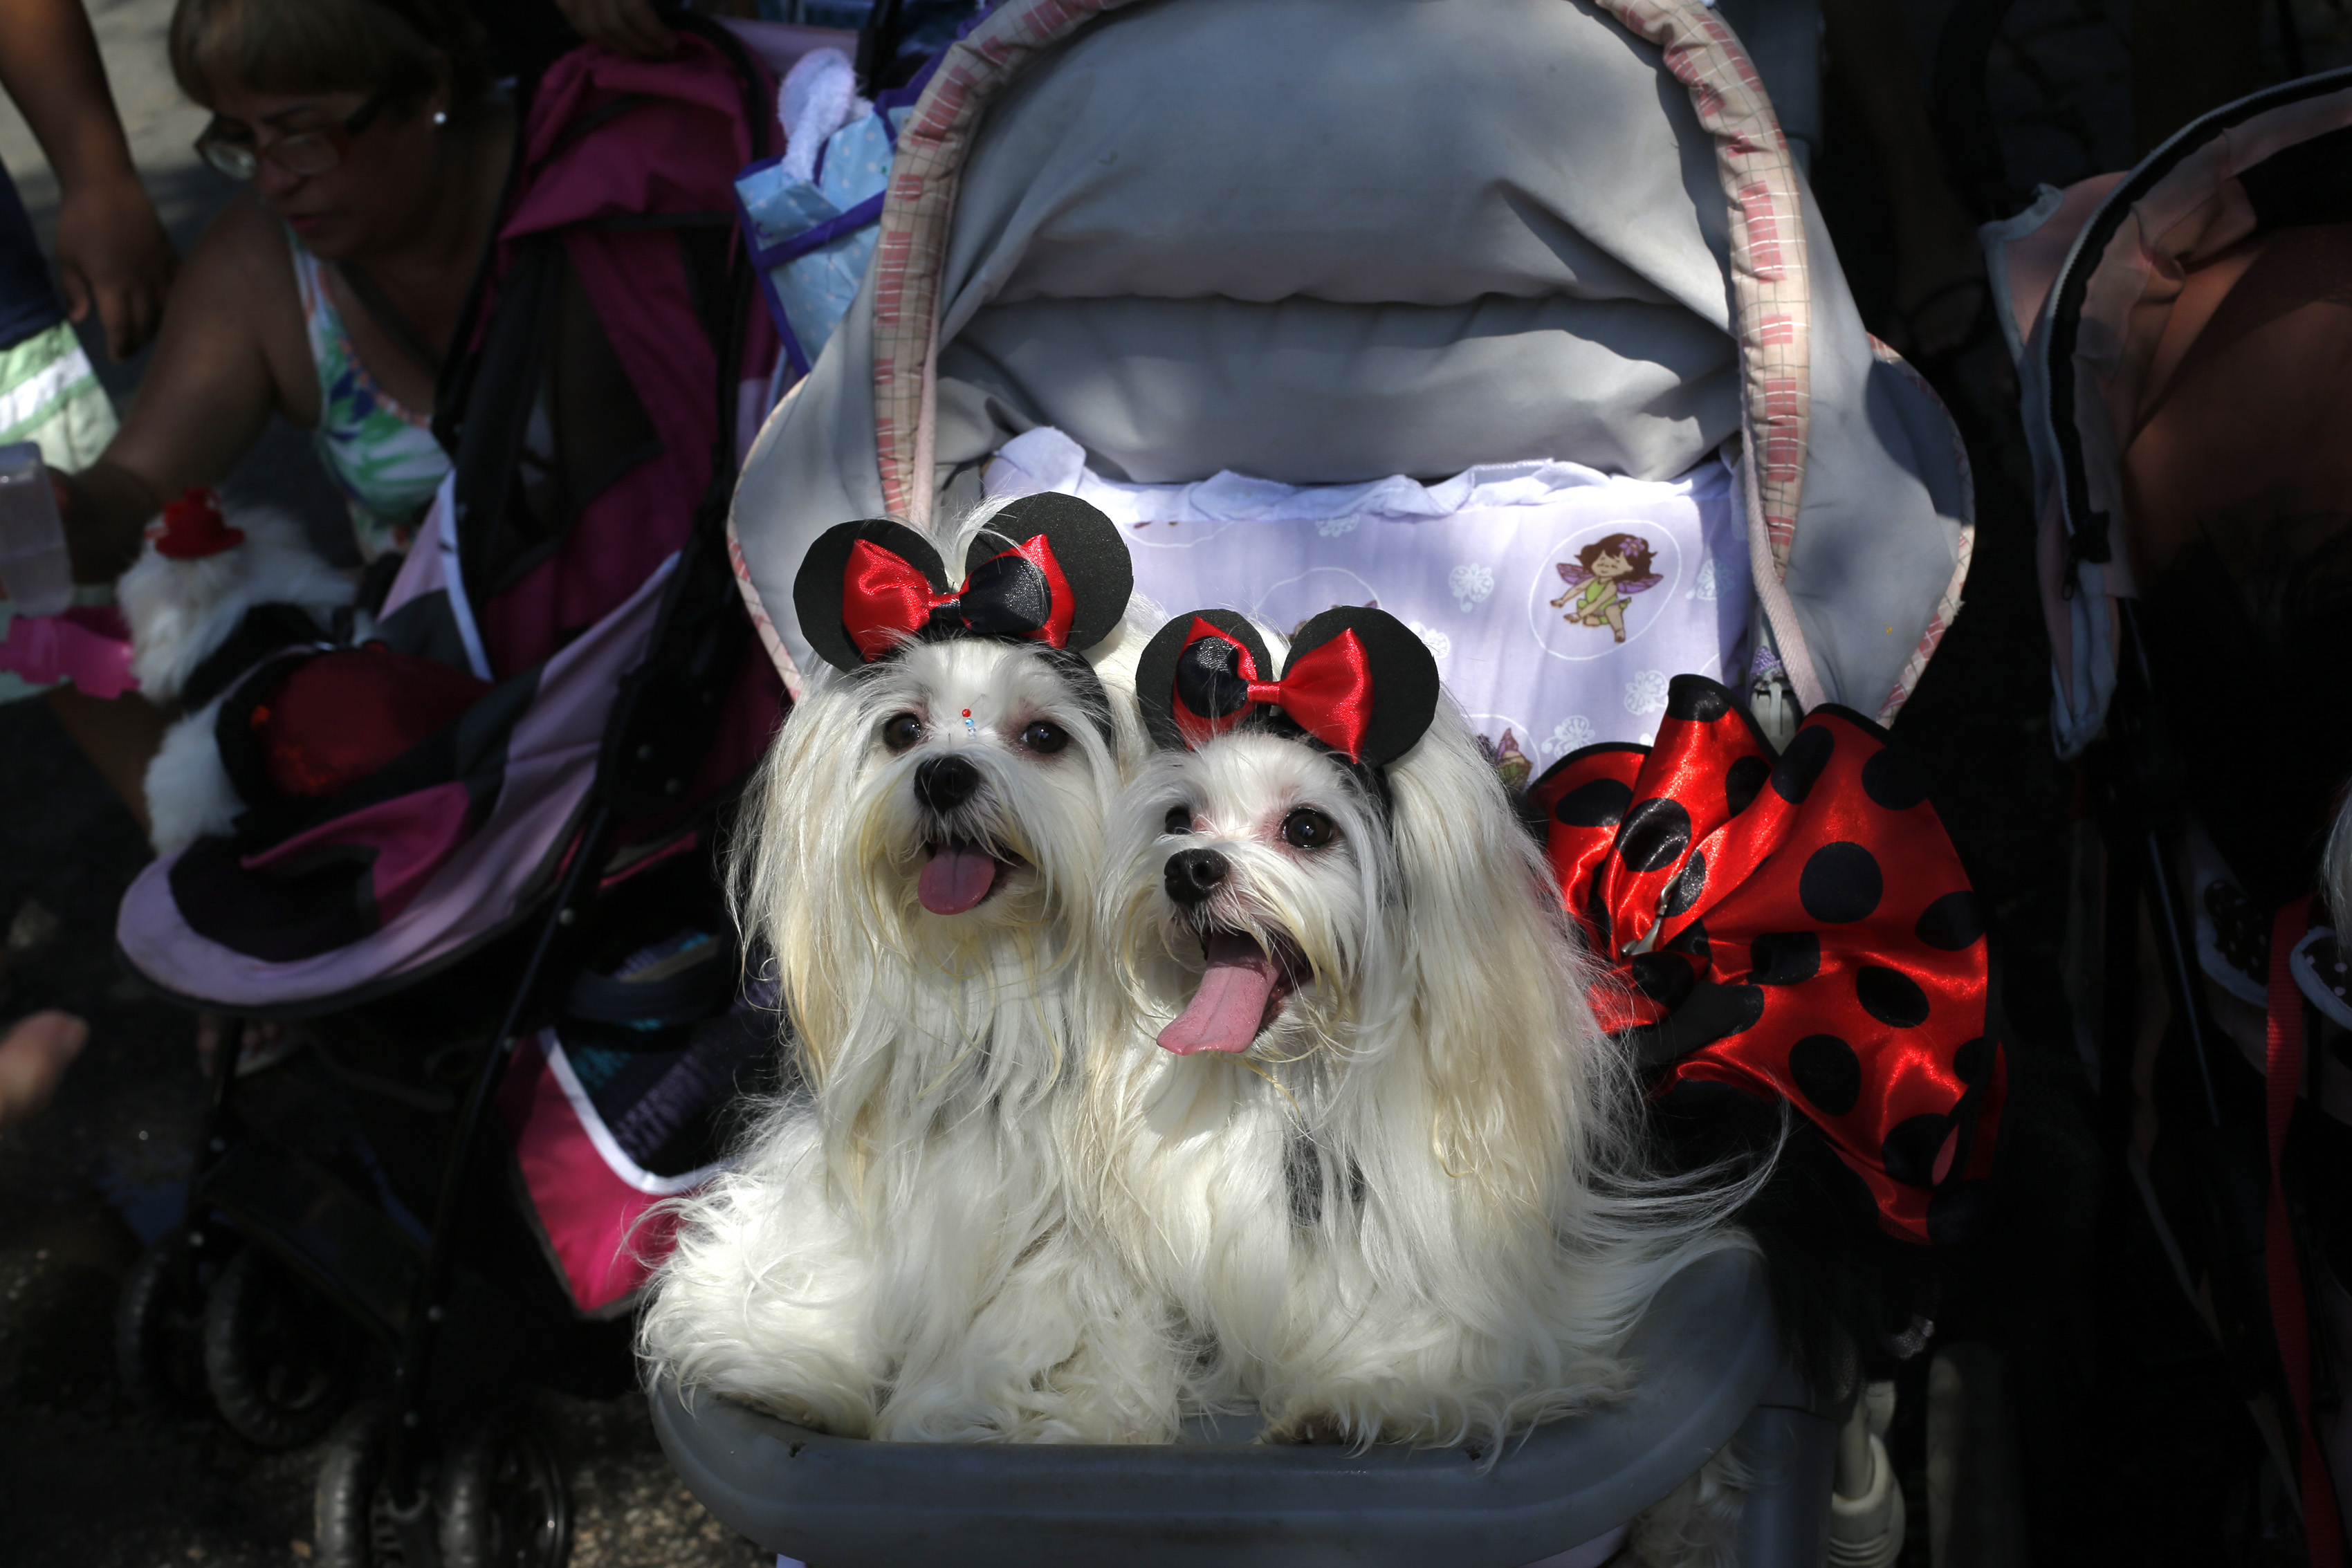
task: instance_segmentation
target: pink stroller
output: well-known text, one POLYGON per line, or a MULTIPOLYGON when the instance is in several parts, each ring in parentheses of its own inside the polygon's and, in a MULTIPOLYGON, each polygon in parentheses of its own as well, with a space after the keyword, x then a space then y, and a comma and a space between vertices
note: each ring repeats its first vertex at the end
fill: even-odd
POLYGON ((765 1030, 738 999, 740 971, 710 859, 718 815, 779 721, 782 695, 734 591, 722 528, 749 412, 757 413, 778 351, 733 228, 730 177, 773 141, 773 77, 726 32, 690 22, 679 57, 650 67, 583 47, 528 82, 504 214, 437 407, 456 469, 359 646, 279 606, 257 609, 198 677, 242 815, 150 866, 123 901, 118 939, 132 969, 175 1000, 240 1019, 306 1019, 326 1077, 361 1131, 355 1149, 330 1155, 249 1116, 223 1050, 185 1224, 153 1250, 124 1296, 120 1343, 127 1380, 163 1402, 204 1395, 248 1439, 277 1446, 315 1438, 340 1415, 369 1337, 390 1350, 392 1393, 355 1408, 331 1441, 319 1491, 320 1555, 331 1563, 562 1561, 568 1507, 547 1437, 435 1368, 450 1303, 512 1323, 545 1374, 625 1384, 627 1317, 653 1238, 630 1235, 650 1205, 693 1184, 724 1143, 723 1106, 769 1057, 765 1030))

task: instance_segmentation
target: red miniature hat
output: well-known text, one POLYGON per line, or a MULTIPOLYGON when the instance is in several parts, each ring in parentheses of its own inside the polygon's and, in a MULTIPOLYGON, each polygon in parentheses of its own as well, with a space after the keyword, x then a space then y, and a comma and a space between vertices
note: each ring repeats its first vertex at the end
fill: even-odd
POLYGON ((191 487, 163 507, 161 529, 152 536, 155 547, 160 555, 175 559, 197 559, 221 553, 242 543, 246 537, 243 530, 226 526, 217 492, 208 487, 191 487))

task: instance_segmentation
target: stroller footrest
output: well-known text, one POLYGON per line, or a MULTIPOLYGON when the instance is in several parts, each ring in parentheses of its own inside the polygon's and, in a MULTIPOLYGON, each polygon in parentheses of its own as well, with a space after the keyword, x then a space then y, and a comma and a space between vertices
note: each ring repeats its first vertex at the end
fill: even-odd
POLYGON ((424 1252, 415 1239, 381 1209, 364 1200, 319 1162, 266 1138, 252 1135, 237 1143, 210 1167, 200 1185, 199 1200, 226 1216, 251 1239, 269 1248, 337 1304, 383 1339, 399 1339, 424 1252))

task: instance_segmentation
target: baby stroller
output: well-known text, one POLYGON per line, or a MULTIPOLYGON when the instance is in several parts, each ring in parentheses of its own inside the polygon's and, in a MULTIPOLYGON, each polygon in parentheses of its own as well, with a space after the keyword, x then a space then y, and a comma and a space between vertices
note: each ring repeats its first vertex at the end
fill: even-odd
POLYGON ((331 1442, 319 1485, 320 1555, 337 1564, 562 1561, 569 1508, 549 1440, 475 1384, 484 1366, 611 1388, 627 1385, 626 1318, 646 1268, 634 1221, 715 1158, 718 1112, 766 1047, 734 1008, 739 973, 710 862, 716 819, 776 725, 782 695, 732 587, 722 529, 752 398, 765 390, 777 349, 733 236, 729 176, 772 141, 773 77, 727 33, 688 20, 677 58, 645 67, 587 47, 558 58, 521 91, 516 157, 497 234, 437 407, 455 469, 359 646, 331 641, 265 605, 231 641, 217 734, 245 814, 149 867, 123 900, 118 938, 126 962, 162 994, 238 1019, 304 1020, 325 1092, 287 1108, 262 1074, 236 1093, 235 1042, 220 1050, 184 1223, 143 1261, 123 1299, 119 1347, 129 1384, 164 1402, 207 1395, 234 1429, 268 1447, 310 1441, 337 1420, 370 1339, 391 1350, 392 1395, 355 1408, 331 1442), (457 1332, 475 1334, 465 1368, 437 1351, 457 1332))
POLYGON ((2352 1342, 2352 1219, 2342 1032, 2351 1022, 2336 938, 2348 915, 2314 897, 2321 846, 2352 771, 2352 702, 2337 674, 2352 612, 2352 507, 2338 427, 2347 395, 2342 281, 2352 250, 2345 157, 2352 143, 2352 71, 2294 80, 2216 110, 2181 131, 2132 171, 2042 193, 2027 211, 1984 232, 2018 364, 2039 500, 2042 594, 2053 652, 2053 737, 2098 783, 2105 872, 2077 880, 2087 956, 2078 984, 2099 1020, 2095 1062, 2110 1142, 2192 1301, 2210 1289, 2208 1318, 2258 1426, 2270 1472, 2251 1489, 2273 1500, 2249 1525, 2321 1563, 2341 1562, 2340 1491, 2352 1474, 2352 1448, 2332 1420, 2352 1342), (2152 951, 2160 985, 2142 974, 2142 949, 2152 951), (2207 737, 2226 715, 2227 748, 2207 737))
MULTIPOLYGON (((1338 602, 1375 602, 1413 623, 1507 778, 1601 742, 1647 742, 1666 716, 1673 674, 1718 674, 1785 744, 1803 709, 1841 703, 1891 721, 1955 612, 1971 535, 1969 476, 1953 429, 1927 389, 1864 334, 1759 79, 1731 30, 1698 4, 1529 0, 1187 0, 1151 6, 1024 0, 1000 5, 944 55, 904 126, 865 287, 805 381, 769 421, 747 464, 731 524, 745 594, 789 687, 812 665, 791 591, 807 545, 845 517, 950 518, 982 497, 1056 489, 1084 495, 1127 532, 1139 589, 1165 605, 1232 604, 1281 626, 1338 602)), ((1485 1473, 1459 1454, 1264 1448, 1214 1429, 1169 1449, 925 1448, 839 1440, 657 1386, 655 1416, 671 1458, 709 1508, 766 1547, 822 1561, 1034 1563, 1244 1561, 1522 1563, 1611 1534, 1738 1430, 1760 1473, 1747 1562, 1821 1561, 1832 1422, 1790 1376, 1753 1265, 1733 1259, 1658 1301, 1655 1378, 1617 1416, 1545 1427, 1485 1473)))

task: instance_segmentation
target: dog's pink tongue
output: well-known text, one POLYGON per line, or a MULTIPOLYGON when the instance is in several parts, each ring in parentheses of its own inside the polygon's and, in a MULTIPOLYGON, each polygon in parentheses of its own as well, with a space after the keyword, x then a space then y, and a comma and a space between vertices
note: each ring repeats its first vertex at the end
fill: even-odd
POLYGON ((1160 1033, 1157 1043, 1178 1055, 1208 1051, 1236 1052, 1246 1051, 1262 1027, 1277 973, 1274 962, 1252 937, 1237 933, 1220 933, 1208 938, 1207 968, 1196 994, 1182 1014, 1160 1033))
POLYGON ((999 867, 994 859, 971 844, 952 843, 938 848, 924 866, 919 877, 918 897, 925 909, 938 915, 953 915, 968 911, 982 901, 992 890, 999 867))

